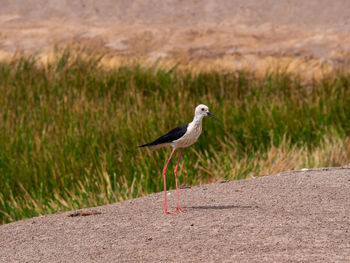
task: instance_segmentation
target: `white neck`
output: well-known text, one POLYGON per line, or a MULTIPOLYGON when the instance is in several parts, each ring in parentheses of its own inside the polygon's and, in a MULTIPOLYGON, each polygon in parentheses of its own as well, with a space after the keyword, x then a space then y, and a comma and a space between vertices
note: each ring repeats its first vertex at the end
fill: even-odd
POLYGON ((196 113, 192 122, 193 123, 196 125, 200 125, 202 124, 202 120, 204 116, 199 114, 197 115, 196 113))

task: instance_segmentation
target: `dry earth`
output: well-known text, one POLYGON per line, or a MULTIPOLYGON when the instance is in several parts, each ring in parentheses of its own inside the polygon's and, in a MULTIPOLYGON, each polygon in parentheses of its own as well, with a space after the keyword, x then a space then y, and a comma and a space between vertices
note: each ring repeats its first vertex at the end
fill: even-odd
POLYGON ((77 44, 87 46, 89 51, 101 50, 110 56, 103 62, 113 65, 120 63, 121 59, 136 58, 145 62, 153 63, 159 59, 166 62, 206 69, 220 68, 233 70, 238 69, 251 69, 262 72, 279 67, 287 67, 291 70, 314 75, 326 73, 335 68, 348 66, 350 59, 350 2, 346 0, 331 1, 323 0, 294 1, 286 0, 202 0, 166 0, 162 1, 148 0, 103 0, 95 1, 89 0, 63 1, 33 0, 0 0, 0 57, 5 58, 17 51, 36 52, 43 55, 44 61, 54 45, 77 44))
MULTIPOLYGON (((246 180, 221 182, 179 190, 186 214, 167 215, 163 213, 163 194, 159 193, 106 206, 93 208, 85 211, 95 211, 101 214, 70 217, 71 212, 34 218, 0 226, 0 262, 350 262, 350 167, 342 167, 295 171, 246 180)), ((168 198, 174 201, 176 192, 168 191, 168 198)))

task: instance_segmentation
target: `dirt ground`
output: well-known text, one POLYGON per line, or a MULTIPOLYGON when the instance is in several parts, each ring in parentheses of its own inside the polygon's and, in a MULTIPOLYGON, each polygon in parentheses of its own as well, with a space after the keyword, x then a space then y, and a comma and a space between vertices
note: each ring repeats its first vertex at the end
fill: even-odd
MULTIPOLYGON (((187 210, 186 214, 167 215, 163 213, 163 192, 106 206, 82 210, 84 212, 100 212, 92 215, 70 217, 71 212, 43 216, 0 226, 0 262, 228 262, 350 262, 350 167, 341 167, 295 171, 239 181, 225 181, 179 190, 183 208, 187 210)), ((175 207, 175 191, 169 191, 170 207, 175 207)))
POLYGON ((202 0, 168 0, 164 1, 144 0, 104 0, 96 1, 86 0, 66 1, 30 0, 0 0, 0 58, 7 58, 17 52, 26 51, 41 54, 44 61, 50 55, 54 46, 76 45, 85 46, 91 51, 101 50, 110 56, 104 62, 109 65, 115 65, 124 59, 133 59, 152 64, 160 60, 165 64, 175 64, 204 69, 220 68, 229 70, 246 69, 264 73, 269 69, 285 69, 311 75, 320 75, 340 67, 348 67, 350 59, 350 1, 340 0, 331 2, 324 0, 292 1, 288 0, 202 0))

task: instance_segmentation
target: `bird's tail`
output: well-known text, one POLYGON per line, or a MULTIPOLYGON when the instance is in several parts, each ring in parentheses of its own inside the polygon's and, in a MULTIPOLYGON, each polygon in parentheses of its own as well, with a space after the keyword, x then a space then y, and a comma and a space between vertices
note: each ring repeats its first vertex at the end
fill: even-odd
POLYGON ((168 145, 168 143, 160 144, 155 144, 151 142, 152 143, 148 143, 143 145, 138 146, 139 148, 143 147, 147 147, 150 146, 150 150, 153 151, 168 145))
POLYGON ((141 148, 142 147, 146 147, 152 145, 149 143, 146 144, 137 146, 137 147, 141 148))

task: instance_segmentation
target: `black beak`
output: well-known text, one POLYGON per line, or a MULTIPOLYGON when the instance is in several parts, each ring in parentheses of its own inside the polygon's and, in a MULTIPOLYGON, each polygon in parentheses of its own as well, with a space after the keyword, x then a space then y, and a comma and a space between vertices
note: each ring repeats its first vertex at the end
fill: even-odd
POLYGON ((223 121, 217 116, 209 112, 207 112, 207 115, 221 122, 223 121))

